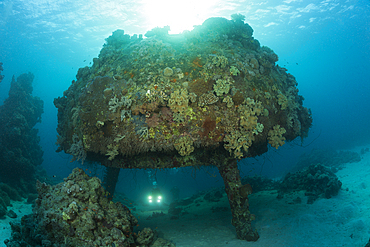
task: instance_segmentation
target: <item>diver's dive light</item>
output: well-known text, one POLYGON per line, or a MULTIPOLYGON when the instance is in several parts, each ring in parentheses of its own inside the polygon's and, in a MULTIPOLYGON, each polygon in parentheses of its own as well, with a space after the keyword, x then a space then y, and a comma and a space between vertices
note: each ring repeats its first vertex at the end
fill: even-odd
POLYGON ((149 204, 157 203, 161 203, 162 201, 162 196, 160 190, 158 188, 154 188, 151 192, 152 193, 148 196, 148 200, 149 204))

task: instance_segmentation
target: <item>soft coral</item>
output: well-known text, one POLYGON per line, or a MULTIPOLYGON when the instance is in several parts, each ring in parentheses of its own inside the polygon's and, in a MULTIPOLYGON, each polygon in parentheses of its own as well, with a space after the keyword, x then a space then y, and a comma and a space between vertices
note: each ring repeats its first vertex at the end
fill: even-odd
POLYGON ((155 113, 152 113, 150 117, 146 118, 146 122, 148 126, 149 127, 153 128, 154 127, 158 126, 158 125, 160 121, 159 114, 155 113))

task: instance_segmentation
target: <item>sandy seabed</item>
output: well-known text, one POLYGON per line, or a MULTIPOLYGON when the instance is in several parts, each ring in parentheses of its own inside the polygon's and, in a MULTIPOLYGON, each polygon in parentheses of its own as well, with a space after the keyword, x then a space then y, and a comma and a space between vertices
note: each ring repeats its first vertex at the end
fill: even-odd
MULTIPOLYGON (((342 188, 337 196, 330 199, 318 199, 312 204, 306 204, 306 197, 301 193, 292 194, 280 200, 277 199, 277 191, 260 191, 249 196, 250 211, 256 215, 255 226, 261 236, 257 242, 249 242, 238 240, 234 228, 231 224, 231 215, 226 195, 218 202, 205 202, 201 200, 197 200, 185 207, 185 214, 178 219, 170 219, 167 210, 163 209, 164 216, 148 219, 153 212, 144 207, 137 207, 136 211, 131 212, 139 219, 139 227, 150 227, 158 231, 159 236, 172 241, 178 247, 215 247, 228 246, 232 247, 247 246, 259 247, 284 246, 337 247, 341 246, 362 247, 370 240, 370 152, 363 155, 361 162, 346 164, 344 168, 336 173, 342 184, 342 188), (293 202, 298 197, 302 198, 302 203, 293 202)), ((13 206, 8 208, 17 213, 18 217, 14 219, 7 218, 0 220, 0 247, 5 246, 4 240, 10 237, 11 231, 9 221, 20 221, 22 215, 32 213, 32 206, 23 202, 12 202, 13 206)), ((363 146, 351 151, 359 151, 363 146)))
POLYGON ((17 215, 17 218, 13 219, 7 216, 6 215, 5 219, 0 219, 0 245, 1 247, 5 246, 4 241, 5 239, 9 239, 11 235, 11 228, 9 222, 20 222, 23 215, 31 214, 32 212, 32 204, 28 204, 26 203, 26 199, 25 199, 21 201, 11 201, 12 206, 6 208, 9 210, 13 210, 17 215))
MULTIPOLYGON (((257 242, 249 242, 238 240, 234 228, 231 224, 231 215, 226 195, 224 195, 221 201, 213 203, 208 202, 196 207, 194 203, 187 208, 188 213, 175 220, 170 220, 168 215, 150 220, 145 219, 150 215, 140 211, 136 215, 141 217, 138 223, 156 229, 164 238, 172 241, 179 247, 192 247, 211 246, 218 247, 225 246, 236 247, 243 246, 264 247, 279 246, 300 247, 305 246, 314 247, 337 247, 341 246, 364 247, 369 240, 370 235, 370 154, 369 152, 362 156, 361 162, 345 164, 345 167, 336 174, 342 183, 342 188, 337 196, 330 199, 318 199, 312 204, 308 204, 303 192, 286 196, 282 200, 277 200, 277 191, 263 191, 255 193, 249 196, 250 212, 256 215, 255 226, 261 236, 257 242), (293 203, 297 197, 302 198, 302 203, 293 203)), ((363 147, 351 151, 359 152, 363 147)))

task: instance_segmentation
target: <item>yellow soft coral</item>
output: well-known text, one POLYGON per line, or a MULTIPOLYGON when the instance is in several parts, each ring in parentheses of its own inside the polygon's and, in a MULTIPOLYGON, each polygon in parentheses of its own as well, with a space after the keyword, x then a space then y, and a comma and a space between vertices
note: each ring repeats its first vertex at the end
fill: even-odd
POLYGON ((230 152, 230 154, 234 154, 234 158, 240 159, 244 156, 243 155, 242 147, 246 153, 254 140, 253 132, 249 132, 243 131, 233 130, 232 132, 225 136, 224 142, 225 140, 224 148, 230 152))
POLYGON ((231 97, 230 96, 226 96, 223 100, 224 104, 225 102, 228 108, 235 106, 234 105, 234 103, 231 97))
POLYGON ((217 96, 223 96, 221 95, 226 94, 230 91, 230 87, 232 83, 229 78, 225 80, 222 79, 218 79, 214 85, 213 87, 215 92, 217 96))
POLYGON ((117 145, 110 144, 107 146, 108 150, 106 154, 106 156, 109 156, 108 160, 113 160, 115 157, 116 156, 119 154, 118 149, 119 146, 117 145))
POLYGON ((213 64, 222 68, 225 68, 226 67, 228 63, 228 59, 224 56, 215 56, 214 58, 213 56, 212 62, 213 64))
POLYGON ((255 140, 254 135, 257 135, 262 132, 264 128, 263 124, 257 122, 258 118, 262 113, 263 108, 262 103, 253 99, 247 98, 242 105, 238 106, 238 111, 240 115, 240 121, 239 119, 240 128, 237 130, 233 130, 228 134, 226 135, 224 141, 225 141, 224 148, 232 154, 234 154, 235 158, 241 159, 243 156, 243 149, 246 153, 254 140, 255 140))
POLYGON ((175 141, 174 146, 175 148, 181 156, 186 156, 193 152, 194 151, 193 140, 188 136, 182 136, 175 141))
POLYGON ((188 107, 188 101, 189 103, 188 95, 188 91, 185 89, 180 89, 180 92, 179 90, 175 90, 172 94, 171 92, 171 97, 169 100, 169 106, 173 112, 178 113, 184 113, 188 107))
POLYGON ((280 105, 282 110, 285 110, 288 106, 288 100, 286 96, 284 94, 280 93, 279 94, 277 97, 278 99, 278 104, 280 105))
POLYGON ((285 143, 286 138, 282 136, 282 135, 286 133, 286 130, 279 125, 275 125, 272 130, 269 131, 268 135, 268 139, 270 144, 277 149, 280 146, 284 145, 285 143))
POLYGON ((247 98, 243 105, 238 106, 238 110, 240 114, 240 124, 244 129, 249 130, 254 130, 257 126, 257 124, 258 116, 261 115, 263 107, 262 106, 261 102, 255 102, 254 99, 247 98))

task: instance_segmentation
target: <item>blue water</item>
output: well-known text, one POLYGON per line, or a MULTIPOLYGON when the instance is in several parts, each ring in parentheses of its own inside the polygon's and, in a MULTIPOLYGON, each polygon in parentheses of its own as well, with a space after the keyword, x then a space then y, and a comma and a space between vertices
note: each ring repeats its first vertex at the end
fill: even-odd
MULTIPOLYGON (((297 161, 300 155, 314 148, 350 149, 356 146, 370 144, 370 105, 369 101, 370 81, 370 1, 303 1, 288 0, 284 1, 213 1, 209 4, 205 1, 84 1, 73 1, 67 0, 45 1, 14 0, 0 2, 0 60, 3 64, 5 77, 0 86, 0 103, 7 97, 12 75, 18 76, 29 71, 35 75, 33 95, 39 96, 45 103, 42 122, 36 126, 39 130, 44 156, 43 166, 49 174, 62 178, 67 176, 74 167, 82 165, 76 162, 70 163, 71 156, 61 153, 56 153, 56 139, 57 111, 53 104, 53 99, 61 95, 70 85, 80 67, 89 66, 93 58, 97 57, 105 39, 118 28, 125 30, 127 34, 143 33, 157 26, 169 25, 173 34, 200 24, 209 17, 218 16, 229 18, 232 13, 245 14, 246 20, 254 30, 254 36, 263 45, 270 47, 279 57, 278 65, 286 68, 297 78, 299 93, 305 97, 304 106, 312 109, 314 122, 308 138, 301 144, 300 139, 285 145, 277 150, 273 149, 258 159, 248 159, 241 162, 242 175, 262 174, 271 177, 282 177, 297 161)), ((180 187, 181 196, 188 196, 199 190, 224 184, 215 169, 210 168, 194 171, 192 167, 187 169, 159 171, 157 175, 158 185, 168 192, 174 185, 180 187)), ((117 190, 124 192, 134 198, 138 198, 151 187, 151 182, 144 171, 122 171, 117 190)), ((92 174, 101 174, 101 171, 92 170, 92 174)))

